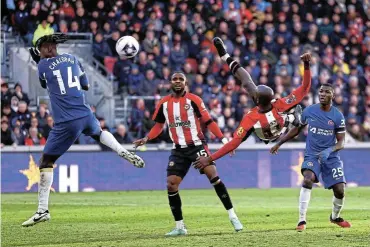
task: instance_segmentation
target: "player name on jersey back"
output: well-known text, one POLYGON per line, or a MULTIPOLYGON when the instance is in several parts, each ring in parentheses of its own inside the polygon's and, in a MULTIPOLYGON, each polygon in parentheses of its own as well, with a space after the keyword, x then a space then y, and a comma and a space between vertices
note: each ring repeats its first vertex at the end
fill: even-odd
POLYGON ((51 64, 49 65, 49 69, 52 70, 54 70, 57 65, 62 63, 66 63, 67 62, 71 64, 75 64, 75 58, 70 55, 68 57, 63 54, 63 55, 59 56, 61 57, 56 57, 56 58, 52 60, 51 64))
POLYGON ((66 54, 62 54, 52 58, 43 59, 39 62, 38 67, 39 76, 40 80, 45 81, 49 95, 51 104, 52 112, 55 122, 56 123, 69 121, 84 117, 92 113, 90 107, 86 102, 84 93, 81 89, 81 83, 87 86, 88 82, 86 78, 82 83, 79 78, 85 74, 84 70, 81 64, 74 55, 66 54))

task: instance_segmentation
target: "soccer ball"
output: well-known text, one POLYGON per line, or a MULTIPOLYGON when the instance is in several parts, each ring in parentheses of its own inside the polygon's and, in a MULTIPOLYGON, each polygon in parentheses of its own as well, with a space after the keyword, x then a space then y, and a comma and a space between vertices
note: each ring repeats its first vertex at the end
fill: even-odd
POLYGON ((130 58, 134 57, 138 52, 139 50, 139 44, 137 40, 132 36, 123 36, 117 41, 116 46, 116 50, 117 52, 121 57, 130 58))

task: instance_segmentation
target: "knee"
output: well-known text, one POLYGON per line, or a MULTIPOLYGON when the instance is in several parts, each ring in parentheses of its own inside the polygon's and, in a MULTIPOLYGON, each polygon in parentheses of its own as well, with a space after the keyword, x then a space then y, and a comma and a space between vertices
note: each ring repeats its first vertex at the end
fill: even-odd
POLYGON ((49 168, 53 168, 53 165, 56 160, 58 157, 59 156, 49 155, 43 155, 40 160, 39 164, 39 168, 40 170, 42 169, 49 168))
POLYGON ((167 190, 171 192, 176 192, 178 189, 178 185, 175 181, 168 179, 167 182, 167 190))
POLYGON ((338 199, 343 199, 345 195, 344 190, 343 188, 338 188, 340 189, 336 189, 332 192, 334 192, 334 196, 338 199))
POLYGON ((313 184, 314 182, 314 178, 311 176, 305 176, 303 182, 303 187, 310 189, 312 189, 313 184))
POLYGON ((42 169, 49 168, 53 168, 53 163, 51 162, 46 161, 42 160, 39 166, 40 171, 42 169))

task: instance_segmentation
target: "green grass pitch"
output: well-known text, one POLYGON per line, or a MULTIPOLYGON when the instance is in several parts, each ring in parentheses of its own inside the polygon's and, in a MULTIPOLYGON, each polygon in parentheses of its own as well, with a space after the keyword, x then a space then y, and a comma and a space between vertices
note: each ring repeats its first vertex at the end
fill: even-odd
POLYGON ((85 247, 152 246, 205 246, 209 247, 214 246, 291 246, 334 247, 370 246, 370 188, 347 188, 345 205, 342 216, 353 224, 351 229, 342 229, 328 221, 331 210, 332 192, 321 188, 315 188, 312 194, 310 206, 308 212, 308 223, 306 232, 299 233, 295 231, 298 214, 298 202, 299 188, 294 189, 273 189, 269 190, 247 189, 229 190, 235 209, 246 229, 241 232, 235 233, 228 219, 227 214, 213 190, 181 190, 184 218, 190 235, 183 237, 167 238, 163 235, 173 228, 174 224, 167 201, 167 195, 165 191, 145 191, 115 192, 51 194, 51 203, 50 208, 52 220, 27 228, 21 228, 21 223, 32 215, 36 209, 37 194, 33 193, 21 194, 2 194, 2 227, 1 236, 2 246, 36 246, 85 247))

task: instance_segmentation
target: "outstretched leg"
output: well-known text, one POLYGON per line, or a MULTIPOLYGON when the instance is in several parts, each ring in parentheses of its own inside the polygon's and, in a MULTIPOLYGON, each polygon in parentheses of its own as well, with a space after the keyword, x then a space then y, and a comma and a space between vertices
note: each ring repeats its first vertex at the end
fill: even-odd
POLYGON ((92 137, 113 150, 117 152, 118 155, 122 157, 128 161, 136 167, 141 168, 145 167, 145 163, 142 159, 142 158, 135 154, 130 152, 124 148, 122 146, 109 131, 101 131, 99 137, 95 136, 92 137))
POLYGON ((221 59, 227 63, 231 71, 237 79, 241 81, 242 85, 242 86, 246 88, 248 92, 255 101, 256 98, 257 88, 252 78, 248 72, 236 61, 227 53, 226 48, 221 38, 217 37, 216 36, 213 40, 214 45, 216 48, 221 59))

